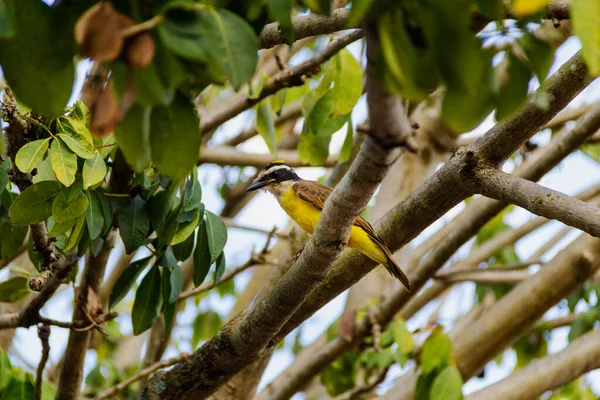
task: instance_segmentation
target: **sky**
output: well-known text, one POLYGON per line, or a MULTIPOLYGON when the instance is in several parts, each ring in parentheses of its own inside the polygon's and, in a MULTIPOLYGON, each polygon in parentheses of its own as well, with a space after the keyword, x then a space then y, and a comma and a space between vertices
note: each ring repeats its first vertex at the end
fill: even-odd
MULTIPOLYGON (((600 165, 578 152, 571 155, 559 166, 541 180, 540 184, 568 194, 574 194, 600 180, 600 165)), ((236 223, 268 230, 275 226, 282 228, 287 224, 287 216, 279 207, 274 197, 265 193, 259 193, 235 219, 236 223)), ((229 238, 225 250, 228 270, 248 260, 253 247, 260 248, 264 245, 265 235, 236 229, 229 229, 229 238)), ((312 343, 342 312, 346 294, 341 294, 304 323, 299 341, 305 345, 312 343)), ((203 200, 208 210, 218 213, 224 204, 217 191, 222 181, 223 168, 210 165, 204 165, 199 168, 199 176, 203 189, 203 200)), ((469 283, 453 289, 443 308, 441 324, 449 327, 455 317, 468 311, 474 298, 474 286, 469 283)), ((13 344, 23 358, 22 366, 37 365, 41 348, 35 327, 18 330, 13 344)), ((501 364, 489 363, 485 379, 471 379, 464 387, 465 395, 509 375, 517 361, 512 353, 508 351, 501 364)), ((516 250, 521 258, 527 258, 548 238, 561 229, 562 223, 552 222, 518 242, 516 250)), ((216 295, 209 295, 196 310, 190 307, 178 317, 180 324, 191 322, 198 311, 214 309, 224 316, 235 302, 232 298, 222 299, 216 295)), ((70 288, 56 296, 43 310, 43 316, 60 320, 70 320, 72 292, 70 288)), ((291 345, 292 341, 288 340, 284 349, 275 353, 263 377, 259 389, 278 375, 292 362, 291 345)), ((217 144, 253 124, 253 112, 247 112, 222 126, 212 140, 217 144)), ((50 365, 58 361, 66 345, 69 331, 53 327, 50 339, 50 365)), ((578 50, 581 44, 573 37, 557 51, 554 70, 578 50)), ((600 96, 600 89, 597 81, 574 101, 572 107, 598 100, 600 96)), ((549 353, 557 352, 567 345, 568 328, 560 328, 549 345, 549 353)), ((435 224, 424 231, 413 243, 419 243, 438 229, 444 221, 448 221, 463 208, 459 205, 435 224)), ((268 153, 267 147, 259 136, 241 145, 240 149, 247 152, 268 153)), ((423 325, 436 304, 430 304, 408 322, 408 327, 413 330, 423 325)), ((193 351, 186 342, 191 336, 191 328, 175 329, 174 340, 180 339, 179 351, 193 351)), ((509 223, 515 226, 521 225, 533 217, 529 212, 517 209, 509 215, 509 223)), ((297 174, 306 179, 317 179, 326 172, 321 168, 299 168, 297 174)), ((366 116, 366 104, 363 96, 353 112, 353 122, 362 122, 366 116)), ((393 380, 403 372, 399 367, 394 367, 378 391, 383 392, 393 384, 393 380)), ((577 236, 579 232, 572 232, 551 252, 546 255, 547 260, 577 236)), ((252 274, 248 271, 236 277, 236 288, 239 292, 252 274)), ((495 122, 490 117, 471 134, 476 135, 484 133, 495 122)), ((331 147, 334 152, 340 147, 344 137, 344 131, 334 135, 331 147)), ((118 317, 125 335, 131 331, 129 315, 118 317)), ((86 374, 96 363, 94 352, 89 352, 86 361, 86 374)), ((549 133, 542 133, 535 136, 534 141, 539 144, 549 143, 549 133)), ((88 64, 82 63, 78 69, 78 86, 82 81, 88 64)), ((109 264, 109 273, 123 248, 119 247, 112 255, 109 264)), ((592 388, 600 395, 600 374, 593 373, 596 378, 592 388)), ((357 58, 360 53, 360 43, 355 43, 349 48, 357 58)), ((292 61, 297 64, 306 54, 299 53, 292 61)), ((554 308, 546 317, 555 317, 559 315, 554 308)), ((458 254, 467 254, 470 241, 458 254)), ((170 349, 164 357, 174 356, 178 353, 170 349)), ((244 172, 249 176, 255 170, 247 167, 244 172)), ((505 170, 510 171, 513 165, 509 162, 504 166, 505 170)), ((0 275, 0 279, 5 279, 4 270, 0 275)), ((125 300, 134 298, 131 292, 125 300)), ((303 398, 301 394, 294 399, 303 398)))

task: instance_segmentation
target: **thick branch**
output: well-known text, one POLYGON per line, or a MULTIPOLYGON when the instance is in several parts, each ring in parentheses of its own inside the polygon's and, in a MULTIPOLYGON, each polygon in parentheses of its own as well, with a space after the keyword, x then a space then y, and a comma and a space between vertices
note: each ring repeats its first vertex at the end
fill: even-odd
POLYGON ((600 330, 596 329, 580 337, 558 353, 537 360, 513 373, 506 378, 466 397, 467 400, 522 400, 533 399, 545 392, 561 387, 594 369, 600 368, 600 330))
POLYGON ((0 329, 23 327, 28 327, 35 324, 39 321, 39 313, 41 309, 54 294, 58 288, 68 276, 72 270, 77 265, 78 257, 74 254, 61 258, 56 268, 56 272, 48 281, 40 293, 34 297, 32 299, 27 306, 17 313, 5 314, 0 315, 0 329))
POLYGON ((348 45, 360 39, 363 35, 361 31, 357 30, 335 40, 322 51, 316 54, 308 60, 298 65, 282 71, 276 74, 265 83, 258 97, 250 99, 246 95, 235 102, 220 110, 216 110, 207 112, 207 116, 201 123, 201 132, 207 132, 215 129, 223 123, 229 120, 258 103, 262 100, 282 89, 293 86, 298 86, 304 84, 306 75, 315 73, 321 64, 328 60, 348 45))
MULTIPOLYGON (((94 317, 99 310, 94 309, 94 305, 87 303, 91 296, 96 297, 103 278, 106 265, 116 237, 116 232, 113 228, 107 235, 100 253, 95 257, 89 254, 83 274, 82 280, 76 295, 72 321, 90 320, 90 316, 94 317)), ((73 399, 78 398, 83 377, 83 367, 91 336, 93 330, 77 331, 71 330, 65 354, 65 359, 61 371, 57 390, 56 399, 73 399)), ((96 323, 92 319, 89 323, 96 323)))
MULTIPOLYGON (((378 233, 385 239, 392 250, 396 250, 412 239, 427 226, 467 196, 461 187, 463 183, 460 174, 464 152, 460 151, 437 172, 403 201, 391 210, 375 225, 379 227, 378 233)), ((445 239, 417 271, 408 271, 411 284, 417 288, 414 293, 465 243, 488 221, 505 207, 505 203, 484 199, 477 199, 470 203, 466 210, 457 217, 440 232, 445 239)), ((547 114, 532 102, 513 119, 521 121, 522 126, 507 120, 500 128, 494 127, 480 141, 494 143, 502 134, 521 144, 537 131, 536 124, 529 124, 522 116, 535 114, 539 124, 543 124, 569 102, 584 86, 585 68, 579 55, 561 68, 562 72, 555 75, 547 82, 559 104, 555 105, 553 113, 547 114), (569 70, 572 65, 575 76, 570 76, 569 70), (582 85, 577 88, 570 85, 582 85), (543 119, 537 114, 544 114, 543 119)), ((283 337, 310 315, 359 279, 374 267, 374 263, 355 253, 348 252, 335 263, 326 281, 311 295, 278 336, 283 337)), ((260 394, 260 399, 287 399, 323 368, 353 346, 340 337, 328 343, 317 358, 314 354, 305 362, 295 364, 260 394)), ((525 178, 537 180, 578 147, 592 132, 576 131, 577 135, 564 131, 553 139, 552 144, 527 160, 516 172, 525 178)), ((384 326, 411 297, 411 293, 401 290, 392 295, 380 308, 378 321, 384 326)), ((355 334, 357 340, 370 334, 369 321, 362 321, 355 334)), ((497 147, 496 154, 504 156, 505 150, 497 147)), ((440 294, 446 286, 436 282, 440 294)))
MULTIPOLYGON (((517 115, 502 122, 490 129, 488 133, 474 144, 456 152, 450 160, 403 201, 393 208, 374 225, 379 235, 385 240, 392 251, 396 251, 415 237, 428 226, 469 195, 461 172, 470 161, 465 157, 471 149, 484 148, 487 154, 498 161, 505 158, 535 133, 539 127, 548 121, 557 113, 588 84, 587 70, 579 52, 567 62, 545 82, 545 89, 552 100, 548 108, 540 109, 532 99, 526 105, 517 115)), ((317 310, 356 282, 376 265, 365 257, 349 250, 336 262, 326 280, 306 301, 278 336, 282 338, 317 310)), ((408 271, 409 278, 420 287, 454 254, 456 250, 478 231, 484 223, 503 209, 507 205, 499 202, 495 210, 488 210, 490 203, 472 201, 480 208, 481 218, 464 218, 459 222, 457 217, 452 223, 454 230, 446 230, 447 240, 443 242, 445 249, 440 251, 431 262, 432 268, 421 268, 416 273, 420 278, 415 278, 415 272, 408 271), (466 228, 470 232, 464 233, 466 228)), ((557 147, 542 156, 550 161, 535 163, 536 158, 532 156, 527 161, 531 160, 530 169, 524 178, 537 180, 574 149, 565 152, 565 148, 557 147)), ((567 135, 564 142, 581 144, 579 136, 571 140, 567 135)), ((402 296, 411 297, 407 292, 397 293, 402 296)), ((529 97, 535 99, 537 92, 529 97)))
MULTIPOLYGON (((530 181, 503 172, 494 168, 486 168, 477 171, 477 183, 478 191, 485 196, 517 205, 535 214, 560 221, 567 225, 577 228, 596 237, 600 237, 600 211, 595 205, 587 203, 568 195, 545 187, 530 181)), ((598 114, 600 124, 600 110, 598 114)))
MULTIPOLYGON (((167 373, 155 375, 142 395, 143 399, 205 398, 212 393, 225 381, 251 363, 269 354, 277 344, 273 339, 304 300, 324 279, 331 265, 345 246, 353 222, 368 202, 390 166, 399 156, 399 149, 384 149, 376 143, 377 139, 394 139, 387 133, 400 134, 399 140, 410 134, 411 128, 403 110, 401 100, 396 97, 394 106, 386 110, 395 114, 393 127, 388 126, 384 132, 374 129, 373 137, 366 140, 350 169, 328 198, 314 233, 297 260, 277 284, 246 313, 242 314, 229 323, 214 337, 186 360, 167 373)), ((368 79, 375 79, 373 66, 367 68, 368 79)), ((386 92, 379 92, 379 96, 394 97, 386 92)), ((386 90, 381 85, 375 90, 386 90)))
MULTIPOLYGON (((544 266, 537 274, 518 285, 507 295, 499 300, 476 319, 463 325, 463 329, 453 329, 449 334, 453 343, 453 350, 457 364, 464 378, 467 379, 478 372, 493 358, 519 337, 521 333, 531 328, 542 316, 549 309, 591 277, 600 267, 600 240, 583 233, 579 238, 544 266)), ((385 399, 407 400, 412 398, 416 378, 415 374, 409 373, 401 378, 395 386, 386 394, 385 399)))
MULTIPOLYGON (((275 156, 268 154, 247 153, 241 152, 233 147, 220 146, 212 148, 201 149, 197 164, 216 164, 222 166, 252 166, 257 168, 261 168, 276 159, 283 159, 291 167, 310 166, 301 161, 297 151, 283 150, 278 150, 275 156)), ((330 167, 336 164, 337 156, 330 156, 323 166, 330 167)))
MULTIPOLYGON (((305 16, 297 16, 292 19, 292 25, 294 29, 294 39, 299 40, 307 37, 325 34, 329 34, 338 31, 351 28, 357 28, 347 26, 347 18, 349 13, 348 9, 343 8, 334 10, 329 17, 312 13, 305 16)), ((259 38, 261 48, 266 49, 286 42, 278 23, 272 23, 265 26, 261 32, 259 38)))

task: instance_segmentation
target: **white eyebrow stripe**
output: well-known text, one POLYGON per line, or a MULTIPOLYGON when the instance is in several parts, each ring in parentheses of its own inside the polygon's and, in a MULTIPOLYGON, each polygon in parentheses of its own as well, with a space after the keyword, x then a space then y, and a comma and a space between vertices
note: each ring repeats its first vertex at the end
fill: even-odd
POLYGON ((261 179, 265 176, 277 170, 285 169, 294 171, 289 166, 285 165, 278 165, 262 171, 258 174, 257 179, 261 179))

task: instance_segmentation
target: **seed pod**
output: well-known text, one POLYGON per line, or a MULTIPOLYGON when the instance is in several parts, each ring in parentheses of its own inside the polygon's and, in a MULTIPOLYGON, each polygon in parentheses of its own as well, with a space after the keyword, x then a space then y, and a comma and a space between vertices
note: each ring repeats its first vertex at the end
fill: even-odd
POLYGON ((111 87, 108 86, 98 94, 96 101, 91 111, 90 129, 93 134, 98 135, 106 135, 112 132, 118 123, 117 109, 118 107, 116 97, 111 87))
POLYGON ((155 53, 155 45, 150 33, 143 33, 136 36, 127 43, 124 53, 124 57, 127 63, 133 67, 133 68, 142 69, 146 68, 151 62, 155 53))

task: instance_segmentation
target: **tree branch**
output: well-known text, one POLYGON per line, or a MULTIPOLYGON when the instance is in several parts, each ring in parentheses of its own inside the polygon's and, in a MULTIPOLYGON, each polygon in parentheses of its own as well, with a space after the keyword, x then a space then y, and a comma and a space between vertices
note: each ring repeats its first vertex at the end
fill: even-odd
MULTIPOLYGON (((392 209, 375 225, 379 234, 385 239, 393 252, 411 240, 426 227, 468 195, 461 186, 464 182, 462 172, 469 161, 465 156, 471 147, 458 152, 446 164, 402 202, 392 209)), ((538 127, 548 121, 578 93, 587 85, 586 70, 579 54, 561 67, 561 72, 552 76, 546 83, 558 103, 545 110, 540 110, 532 99, 520 113, 492 128, 478 143, 495 150, 494 155, 499 159, 507 157, 510 149, 516 148, 536 132, 538 127), (508 150, 492 145, 499 140, 511 142, 508 150), (523 118, 528 114, 532 119, 523 118)), ((484 199, 477 199, 470 203, 467 209, 441 230, 446 238, 416 271, 409 271, 409 277, 415 289, 411 293, 401 290, 396 292, 380 306, 378 319, 384 327, 392 317, 445 262, 488 221, 505 207, 505 203, 484 199)), ((334 265, 325 282, 312 294, 279 334, 278 339, 283 337, 321 307, 359 279, 374 267, 374 263, 353 252, 346 252, 334 265)), ((305 363, 296 363, 259 395, 259 399, 282 400, 290 397, 324 367, 351 348, 351 344, 339 337, 327 344, 323 351, 329 357, 318 357, 314 355, 305 363)), ((517 172, 525 178, 537 180, 578 147, 587 136, 578 130, 576 135, 569 135, 567 131, 555 136, 552 145, 527 160, 517 172)), ((357 340, 370 334, 369 322, 365 320, 358 325, 355 335, 357 340)), ((444 285, 436 283, 443 290, 444 285)), ((585 132, 589 136, 594 132, 585 132)))
POLYGON ((111 398, 118 393, 130 385, 141 379, 146 377, 160 369, 168 367, 179 363, 190 356, 186 353, 181 353, 180 355, 166 360, 162 360, 137 372, 137 373, 101 393, 95 400, 101 400, 111 398))
POLYGON ((495 269, 491 270, 487 269, 477 269, 475 270, 451 271, 454 273, 448 274, 435 274, 434 279, 443 281, 445 283, 474 282, 480 284, 512 284, 520 282, 532 276, 532 274, 525 270, 507 270, 495 269))
MULTIPOLYGON (((89 254, 82 276, 82 280, 76 294, 72 321, 89 320, 89 316, 95 317, 103 312, 97 296, 107 263, 116 238, 116 229, 111 229, 105 239, 102 248, 96 258, 89 254), (89 300, 95 298, 97 304, 93 304, 89 300)), ((65 361, 61 369, 56 398, 61 399, 73 399, 78 398, 83 377, 83 367, 91 336, 93 330, 77 331, 71 330, 65 353, 65 361)), ((89 322, 95 325, 96 321, 90 320, 89 322)))
MULTIPOLYGON (((299 40, 307 37, 325 34, 329 34, 334 32, 351 28, 357 28, 347 26, 347 18, 350 10, 343 8, 332 11, 331 16, 324 16, 313 13, 305 16, 297 16, 292 18, 292 24, 294 31, 294 39, 299 40)), ((259 36, 260 47, 264 49, 270 48, 280 44, 287 43, 278 22, 275 23, 267 24, 262 30, 259 36)))
MULTIPOLYGON (((381 116, 383 112, 394 113, 395 118, 387 117, 394 124, 381 130, 374 127, 373 136, 365 141, 356 159, 343 179, 335 188, 327 200, 313 235, 290 269, 265 296, 258 300, 252 309, 235 318, 210 340, 190 357, 167 373, 154 375, 142 395, 142 399, 171 399, 194 395, 196 399, 206 398, 224 382, 246 366, 272 352, 278 342, 273 339, 303 301, 324 279, 332 263, 345 246, 354 220, 366 205, 392 163, 398 158, 400 151, 395 148, 384 149, 378 143, 397 142, 411 134, 412 129, 405 115, 400 99, 394 97, 381 86, 376 86, 377 98, 381 99, 387 96, 385 103, 392 106, 378 112, 381 116), (396 98, 394 102, 387 98, 396 98)), ((367 67, 368 79, 375 79, 373 65, 367 67)))
POLYGON ((43 372, 46 364, 49 357, 50 350, 49 341, 50 330, 50 326, 46 324, 42 324, 38 329, 38 336, 40 339, 42 346, 42 352, 40 361, 37 368, 35 386, 35 392, 34 396, 35 400, 41 400, 42 394, 43 372))
POLYGON ((520 400, 533 399, 545 392, 558 388, 576 379, 589 371, 600 368, 600 330, 596 329, 583 335, 558 353, 533 361, 528 365, 514 372, 502 380, 484 388, 466 397, 467 400, 520 400))
MULTIPOLYGON (((521 178, 503 172, 494 168, 485 168, 477 171, 477 187, 479 192, 485 196, 517 205, 535 214, 560 221, 567 225, 577 228, 596 237, 600 237, 600 211, 595 205, 587 203, 573 197, 521 178)), ((599 117, 598 122, 600 126, 600 109, 597 113, 599 117)))
POLYGON ((260 94, 255 98, 250 98, 245 96, 219 110, 213 110, 206 113, 207 117, 201 122, 201 132, 207 132, 215 129, 223 123, 229 120, 258 103, 262 100, 282 89, 293 86, 298 86, 304 84, 306 76, 315 73, 321 64, 328 60, 351 43, 360 39, 363 35, 361 31, 356 30, 331 42, 324 50, 316 54, 308 60, 296 66, 291 67, 276 74, 265 82, 260 94))
MULTIPOLYGON (((275 127, 277 127, 288 121, 296 119, 302 116, 301 99, 285 105, 281 113, 281 115, 277 116, 274 122, 275 127)), ((222 143, 221 146, 229 146, 234 147, 258 135, 258 132, 256 126, 254 126, 246 130, 222 143)))
MULTIPOLYGON (((477 318, 462 325, 463 329, 452 329, 449 334, 457 364, 464 378, 467 379, 481 370, 485 364, 502 351, 541 318, 545 312, 591 277, 600 267, 600 240, 583 233, 578 239, 549 262, 536 274, 515 287, 510 293, 499 300, 477 318)), ((398 380, 397 384, 385 395, 384 399, 407 400, 413 397, 416 374, 409 373, 398 380)))
MULTIPOLYGON (((301 161, 297 151, 283 150, 277 150, 276 156, 269 154, 244 153, 233 147, 218 146, 213 148, 205 148, 201 149, 197 164, 216 164, 222 166, 252 166, 259 169, 276 159, 281 159, 285 160, 287 165, 294 167, 311 166, 301 161)), ((330 167, 336 164, 337 160, 337 156, 331 155, 326 161, 323 166, 330 167)))
POLYGON ((14 328, 19 327, 28 327, 39 322, 39 313, 41 309, 51 297, 77 264, 78 258, 75 254, 71 254, 60 259, 56 268, 56 272, 48 281, 40 293, 33 297, 26 307, 18 312, 14 313, 0 315, 0 329, 14 328))

